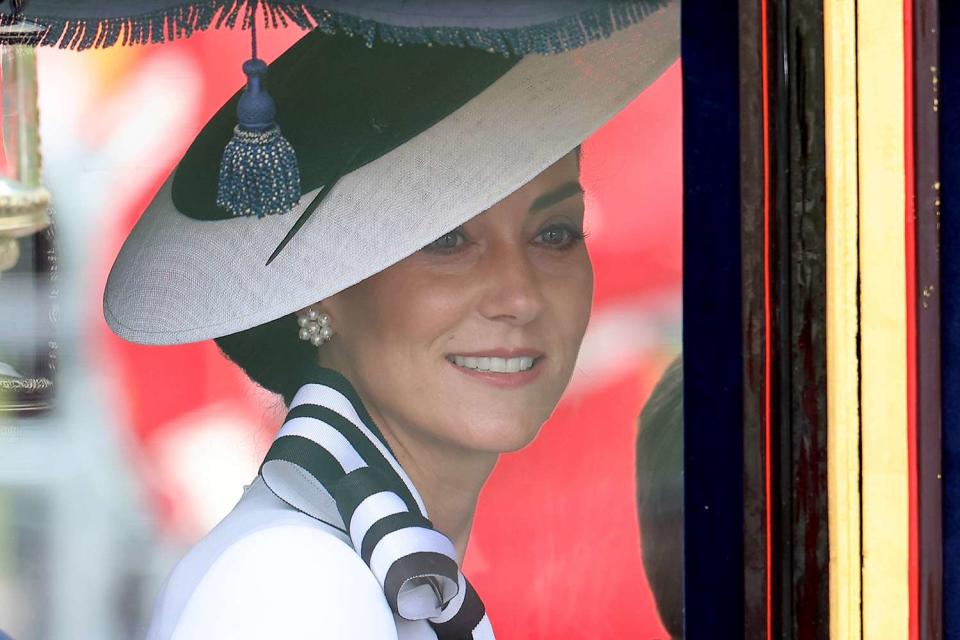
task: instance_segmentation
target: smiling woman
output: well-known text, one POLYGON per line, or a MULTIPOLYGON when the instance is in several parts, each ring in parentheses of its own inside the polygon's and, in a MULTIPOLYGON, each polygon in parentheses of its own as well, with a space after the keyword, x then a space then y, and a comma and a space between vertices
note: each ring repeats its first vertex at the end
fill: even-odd
POLYGON ((316 305, 341 329, 320 353, 319 362, 345 374, 356 386, 376 424, 426 500, 434 525, 452 539, 460 557, 464 556, 477 497, 499 454, 526 446, 555 407, 570 378, 589 315, 592 292, 592 268, 582 239, 583 211, 582 190, 569 190, 571 180, 577 185, 578 166, 574 155, 568 155, 511 195, 413 255, 316 305), (456 500, 445 499, 456 486, 456 500))
MULTIPOLYGON (((571 152, 505 199, 396 264, 297 313, 303 339, 327 330, 324 340, 298 342, 321 366, 338 372, 351 382, 374 424, 423 499, 434 527, 452 541, 460 561, 465 555, 477 498, 500 453, 516 450, 530 443, 555 407, 569 381, 589 316, 593 287, 593 272, 583 239, 584 207, 577 154, 571 152)), ((271 374, 275 348, 262 333, 248 332, 218 340, 225 351, 267 388, 283 384, 271 374)))
POLYGON ((461 572, 478 498, 500 454, 531 444, 570 381, 591 312, 594 273, 584 240, 584 193, 580 181, 579 144, 661 74, 677 55, 677 7, 672 3, 603 40, 561 54, 516 56, 423 46, 366 46, 352 38, 314 31, 271 65, 272 93, 284 106, 279 124, 298 154, 302 195, 290 213, 260 219, 225 216, 217 208, 215 159, 232 134, 237 95, 206 126, 129 237, 110 276, 104 298, 105 316, 116 334, 139 343, 172 344, 212 338, 256 383, 283 395, 289 411, 256 477, 235 509, 178 564, 160 597, 149 637, 153 640, 196 638, 493 638, 493 630, 480 597, 461 572))
POLYGON ((402 444, 410 428, 421 434, 420 444, 432 443, 444 449, 476 450, 495 453, 514 450, 528 444, 552 410, 570 378, 589 315, 592 292, 592 269, 583 241, 583 192, 568 190, 571 180, 576 184, 579 169, 574 155, 568 155, 499 203, 400 262, 316 305, 335 321, 338 337, 320 351, 319 362, 344 373, 373 407, 384 407, 385 415, 373 414, 388 440, 402 444), (555 201, 565 191, 570 197, 555 201))

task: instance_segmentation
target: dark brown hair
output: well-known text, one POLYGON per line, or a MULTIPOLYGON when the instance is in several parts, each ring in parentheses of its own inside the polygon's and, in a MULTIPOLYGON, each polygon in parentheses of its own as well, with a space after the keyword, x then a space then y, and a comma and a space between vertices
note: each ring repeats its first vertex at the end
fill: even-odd
POLYGON ((683 563, 683 427, 682 392, 683 375, 682 358, 678 357, 668 367, 652 392, 640 415, 640 429, 636 444, 637 499, 642 542, 643 562, 662 623, 673 638, 683 637, 683 592, 682 585, 683 563))
POLYGON ((225 356, 239 366, 252 381, 270 391, 282 395, 287 406, 302 383, 303 372, 316 363, 316 347, 299 339, 299 328, 295 314, 289 314, 278 319, 234 334, 215 339, 216 343, 225 356))

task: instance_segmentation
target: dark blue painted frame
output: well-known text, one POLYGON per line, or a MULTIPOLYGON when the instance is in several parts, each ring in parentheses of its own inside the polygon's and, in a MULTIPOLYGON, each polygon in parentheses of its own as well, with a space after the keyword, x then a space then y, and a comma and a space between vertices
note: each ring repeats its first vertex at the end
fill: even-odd
POLYGON ((943 619, 944 639, 960 640, 960 151, 960 36, 960 2, 946 1, 940 3, 940 85, 941 97, 940 122, 941 222, 940 232, 941 280, 942 454, 943 544, 943 619))
POLYGON ((744 637, 743 508, 743 412, 741 316, 741 245, 738 20, 738 3, 685 0, 682 10, 684 201, 683 320, 684 372, 684 480, 685 484, 684 561, 685 636, 689 640, 744 637))

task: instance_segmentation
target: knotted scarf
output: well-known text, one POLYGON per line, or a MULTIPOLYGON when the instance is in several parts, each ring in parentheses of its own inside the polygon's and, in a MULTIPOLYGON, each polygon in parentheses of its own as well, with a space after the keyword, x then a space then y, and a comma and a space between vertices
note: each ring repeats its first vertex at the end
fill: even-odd
POLYGON ((347 531, 354 547, 378 581, 393 612, 408 620, 428 619, 439 640, 494 640, 493 631, 479 596, 460 572, 452 542, 433 528, 420 495, 383 438, 349 382, 337 372, 317 367, 308 372, 305 383, 293 397, 287 416, 259 471, 272 493, 301 512, 347 531), (338 514, 341 521, 331 521, 331 514, 338 514))

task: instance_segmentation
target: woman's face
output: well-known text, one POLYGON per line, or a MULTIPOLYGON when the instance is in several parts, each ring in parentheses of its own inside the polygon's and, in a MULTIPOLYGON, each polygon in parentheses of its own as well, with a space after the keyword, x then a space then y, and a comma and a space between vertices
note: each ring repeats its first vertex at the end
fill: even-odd
POLYGON ((582 238, 584 207, 577 156, 572 152, 502 201, 401 262, 325 300, 318 306, 332 317, 333 339, 320 348, 320 363, 342 372, 353 382, 375 419, 390 437, 426 441, 475 451, 498 452, 515 450, 529 443, 553 410, 569 380, 590 313, 593 282, 592 266, 582 238))

